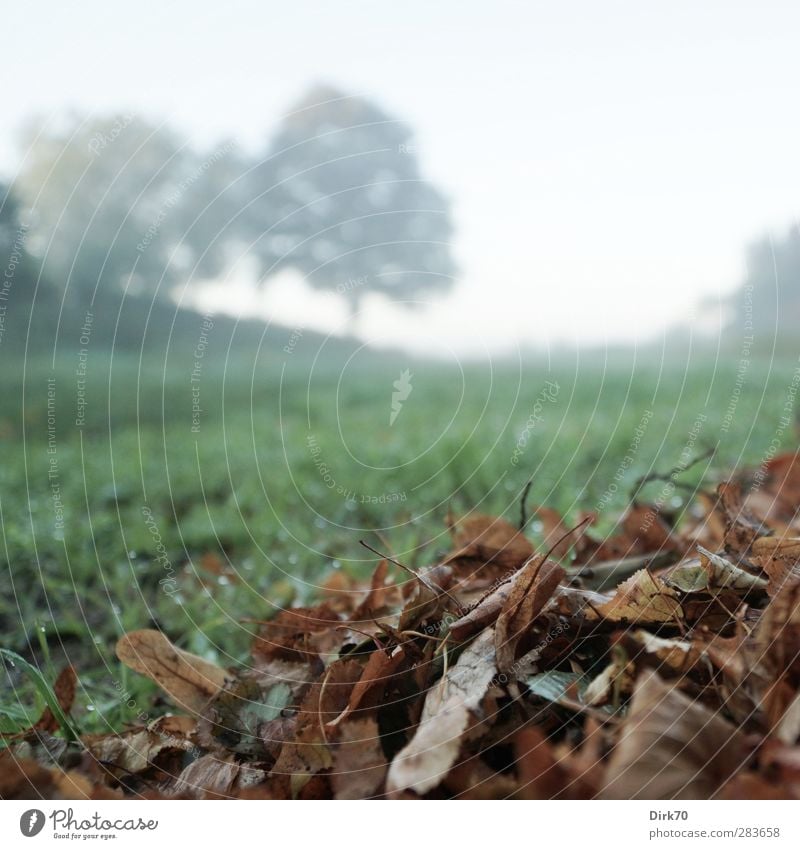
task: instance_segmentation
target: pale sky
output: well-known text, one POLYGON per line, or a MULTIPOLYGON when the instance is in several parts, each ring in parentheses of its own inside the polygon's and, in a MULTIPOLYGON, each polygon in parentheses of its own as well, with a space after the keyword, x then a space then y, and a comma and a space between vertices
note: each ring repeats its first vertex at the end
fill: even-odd
MULTIPOLYGON (((127 2, 47 2, 6 4, 3 14, 3 108, 0 114, 0 171, 12 179, 18 160, 13 135, 30 113, 133 111, 175 124, 204 147, 230 136, 254 151, 262 147, 275 125, 310 84, 321 81, 370 97, 416 129, 423 172, 452 198, 457 229, 453 248, 464 273, 453 293, 413 316, 374 300, 367 304, 362 327, 385 342, 403 341, 411 347, 491 351, 563 341, 643 341, 688 315, 713 325, 714 310, 696 304, 730 291, 743 276, 745 243, 769 230, 780 235, 795 221, 800 205, 800 122, 797 118, 797 82, 800 78, 800 4, 789 2, 515 2, 467 3, 454 0, 391 2, 259 2, 255 0, 127 2)), ((249 299, 242 281, 229 281, 225 302, 250 303, 279 320, 334 330, 345 315, 335 299, 320 299, 288 279, 249 299)))

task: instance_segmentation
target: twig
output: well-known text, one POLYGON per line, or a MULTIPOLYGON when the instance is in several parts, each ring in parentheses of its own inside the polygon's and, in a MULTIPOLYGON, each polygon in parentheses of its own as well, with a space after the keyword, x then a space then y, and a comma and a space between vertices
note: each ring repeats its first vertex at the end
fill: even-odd
POLYGON ((423 578, 420 574, 410 567, 393 558, 382 553, 370 545, 364 540, 359 540, 360 544, 378 556, 401 568, 410 574, 425 587, 435 595, 443 594, 455 604, 457 611, 461 611, 463 607, 459 601, 442 587, 434 587, 423 578))
POLYGON ((710 447, 704 452, 697 456, 686 465, 678 465, 674 467, 666 473, 652 472, 639 478, 636 482, 633 488, 634 496, 645 484, 657 481, 667 482, 671 482, 677 487, 688 488, 693 491, 697 488, 689 484, 685 484, 674 480, 674 478, 690 469, 701 462, 712 457, 716 452, 716 447, 710 447))
POLYGON ((323 699, 325 691, 333 666, 330 666, 327 671, 321 686, 318 703, 318 711, 319 725, 322 735, 324 744, 328 746, 328 741, 322 714, 323 704, 323 699))
POLYGON ((525 485, 520 498, 520 517, 519 530, 522 531, 525 527, 528 521, 527 512, 527 500, 533 482, 533 478, 530 478, 525 485))

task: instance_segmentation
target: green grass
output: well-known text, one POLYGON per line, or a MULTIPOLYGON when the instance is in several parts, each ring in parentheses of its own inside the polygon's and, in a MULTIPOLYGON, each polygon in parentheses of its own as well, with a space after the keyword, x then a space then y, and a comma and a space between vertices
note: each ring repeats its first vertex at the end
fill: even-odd
MULTIPOLYGON (((638 478, 653 470, 665 471, 716 445, 716 457, 684 474, 690 483, 761 460, 778 432, 782 450, 796 447, 794 430, 779 428, 796 362, 752 363, 736 389, 737 361, 678 363, 663 368, 658 361, 598 355, 457 368, 400 355, 360 353, 344 364, 321 356, 314 365, 299 352, 266 351, 228 362, 207 358, 201 368, 199 430, 192 432, 191 362, 158 362, 91 352, 87 364, 85 425, 76 428, 76 357, 61 355, 54 370, 42 359, 10 367, 0 407, 2 560, 6 578, 0 606, 1 645, 36 663, 50 683, 67 656, 76 665, 81 685, 76 719, 83 730, 116 727, 151 709, 151 686, 123 669, 112 652, 117 636, 133 628, 160 627, 181 646, 228 666, 245 660, 254 625, 243 620, 268 617, 277 606, 312 596, 319 581, 336 568, 367 574, 373 560, 358 542, 364 537, 414 566, 434 562, 449 546, 443 523, 449 507, 458 513, 474 508, 518 520, 520 492, 532 477, 530 504, 547 503, 573 516, 579 509, 598 509, 602 529, 625 504, 638 478), (413 389, 390 427, 392 383, 409 367, 413 389), (55 399, 48 433, 47 378, 55 379, 55 399), (58 526, 52 483, 56 482, 63 510, 63 528, 58 526), (540 398, 548 380, 560 385, 553 401, 540 398), (652 412, 636 450, 630 451, 639 423, 652 412), (206 568, 211 556, 226 567, 219 576, 206 568), (539 397, 541 419, 524 434, 539 397), (691 430, 700 415, 707 417, 694 438, 691 430), (57 477, 47 475, 55 458, 57 477)), ((10 670, 0 705, 4 718, 40 697, 31 682, 10 670)), ((680 509, 680 491, 667 493, 666 509, 680 509)), ((643 494, 656 499, 664 485, 655 483, 643 494)))

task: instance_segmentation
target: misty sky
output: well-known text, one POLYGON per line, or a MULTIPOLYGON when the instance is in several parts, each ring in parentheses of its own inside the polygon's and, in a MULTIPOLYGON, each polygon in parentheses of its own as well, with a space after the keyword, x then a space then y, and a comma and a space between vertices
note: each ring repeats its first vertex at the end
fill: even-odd
MULTIPOLYGON (((4 4, 3 109, 0 119, 0 170, 12 179, 18 160, 12 137, 26 116, 38 112, 131 110, 175 123, 203 147, 230 135, 252 151, 261 148, 280 117, 311 83, 322 81, 371 97, 416 129, 423 172, 452 197, 457 228, 455 251, 464 273, 459 286, 419 317, 370 301, 361 324, 366 336, 419 348, 495 350, 560 341, 646 340, 673 322, 694 316, 700 326, 714 325, 717 312, 707 301, 732 290, 744 274, 744 245, 767 230, 782 234, 794 221, 800 205, 800 122, 797 118, 797 82, 800 77, 800 4, 789 2, 490 2, 286 2, 83 2, 78 5, 49 2, 4 4)), ((308 294, 296 281, 282 280, 263 296, 249 297, 242 281, 229 281, 227 301, 254 302, 279 320, 334 329, 346 314, 335 300, 308 294)))

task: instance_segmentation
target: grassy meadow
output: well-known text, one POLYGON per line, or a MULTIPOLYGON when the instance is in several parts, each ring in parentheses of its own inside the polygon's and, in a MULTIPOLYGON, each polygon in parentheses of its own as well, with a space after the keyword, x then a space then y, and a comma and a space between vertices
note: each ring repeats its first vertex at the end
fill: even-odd
MULTIPOLYGON (((67 656, 80 674, 77 721, 84 730, 117 728, 148 709, 153 693, 143 676, 129 676, 112 651, 117 637, 127 630, 157 626, 182 647, 227 665, 245 660, 254 620, 269 617, 278 606, 312 597, 318 585, 337 568, 365 574, 375 559, 358 544, 361 538, 416 567, 434 562, 448 547, 444 517, 474 509, 519 520, 521 490, 531 478, 530 504, 547 504, 573 516, 580 508, 598 511, 600 529, 608 528, 644 474, 672 469, 717 445, 716 457, 689 469, 681 479, 692 483, 762 459, 776 438, 782 450, 795 447, 795 431, 780 424, 797 362, 758 362, 670 356, 666 367, 659 356, 586 353, 484 364, 428 363, 401 353, 307 351, 301 339, 278 348, 260 347, 248 356, 158 357, 90 351, 88 356, 34 356, 7 366, 0 406, 0 516, 5 590, 0 598, 0 645, 36 662, 51 682, 67 656), (408 368, 410 378, 391 424, 393 385, 408 368)), ((10 674, 0 701, 0 727, 16 728, 42 706, 25 675, 10 674)), ((670 492, 664 508, 681 510, 681 490, 670 492)), ((664 483, 651 483, 639 497, 658 498, 664 483)))

